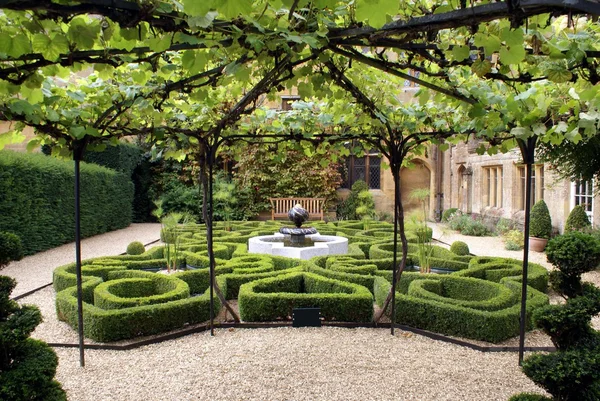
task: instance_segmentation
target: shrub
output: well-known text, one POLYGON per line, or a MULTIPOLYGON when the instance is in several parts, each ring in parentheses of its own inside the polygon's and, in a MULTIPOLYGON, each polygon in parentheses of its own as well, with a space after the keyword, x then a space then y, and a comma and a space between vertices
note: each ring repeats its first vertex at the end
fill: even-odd
POLYGON ((591 328, 590 321, 591 317, 600 313, 600 290, 592 285, 588 283, 583 285, 583 289, 580 296, 569 298, 567 304, 550 305, 536 312, 533 317, 536 327, 540 328, 550 335, 557 348, 562 350, 580 347, 596 347, 600 346, 600 334, 591 328))
MULTIPOLYGON (((513 294, 513 303, 509 306, 504 294, 490 297, 490 283, 479 279, 457 277, 453 275, 424 275, 417 273, 403 273, 396 297, 397 301, 396 320, 399 324, 405 324, 439 333, 492 342, 499 342, 518 335, 520 308, 519 302, 520 284, 510 280, 505 280, 500 284, 494 284, 499 287, 506 286, 513 294), (445 297, 429 291, 429 297, 420 297, 420 291, 415 289, 424 284, 416 284, 422 280, 443 281, 442 288, 449 289, 453 284, 452 295, 445 297), (474 308, 473 305, 479 305, 481 309, 474 308)), ((527 304, 528 316, 534 310, 548 303, 548 296, 536 290, 530 289, 527 304)), ((374 290, 378 304, 386 297, 379 296, 387 291, 391 284, 375 280, 374 290)), ((528 318, 527 327, 532 327, 528 318)))
POLYGON ((583 206, 577 204, 570 213, 565 224, 565 233, 573 231, 580 231, 587 228, 591 228, 591 224, 583 206))
POLYGON ((600 262, 600 242, 590 234, 573 231, 555 238, 549 241, 546 251, 548 261, 557 267, 559 271, 553 272, 551 279, 553 286, 556 290, 564 293, 568 296, 574 296, 581 292, 581 275, 596 268, 600 262))
POLYGON ((456 241, 454 242, 453 242, 449 250, 457 255, 463 256, 471 254, 468 245, 464 242, 460 241, 456 241))
POLYGON ((357 218, 364 220, 373 218, 375 215, 375 205, 373 196, 368 189, 364 189, 358 193, 358 203, 355 211, 357 218))
MULTIPOLYGON (((0 151, 0 210, 10 213, 0 213, 0 231, 12 232, 24 240, 24 254, 28 255, 66 243, 74 240, 74 185, 73 162, 62 161, 42 154, 29 154, 6 151, 0 151)), ((81 163, 81 235, 86 237, 125 227, 131 223, 132 215, 133 185, 128 177, 121 173, 98 166, 81 163)))
POLYGON ((322 316, 326 319, 334 319, 342 321, 350 321, 367 322, 371 321, 373 313, 373 296, 365 287, 328 278, 312 273, 298 272, 255 281, 242 285, 239 291, 238 301, 241 319, 248 321, 257 321, 272 320, 291 316, 293 308, 300 307, 320 307, 322 316))
POLYGON ((0 400, 15 400, 66 401, 66 395, 57 381, 53 380, 58 362, 58 358, 54 352, 46 343, 29 338, 30 334, 41 321, 41 315, 39 309, 33 306, 20 306, 15 302, 10 300, 9 296, 17 283, 11 278, 0 275, 0 400))
POLYGON ((533 393, 520 393, 522 394, 515 395, 511 397, 508 401, 552 401, 552 399, 542 395, 533 393))
POLYGON ((191 215, 195 221, 202 221, 202 206, 203 202, 198 186, 189 186, 176 179, 174 179, 167 182, 164 188, 164 191, 160 198, 163 214, 164 215, 174 214, 172 213, 191 215))
POLYGON ((351 191, 348 198, 340 202, 337 207, 336 215, 339 220, 355 220, 360 219, 356 212, 360 204, 359 194, 365 191, 369 192, 368 191, 368 186, 365 181, 359 180, 352 185, 351 191))
POLYGON ((23 246, 20 238, 16 235, 12 233, 6 232, 0 232, 0 270, 10 262, 20 260, 23 258, 23 246))
POLYGON ((143 244, 139 241, 135 241, 130 243, 127 247, 126 253, 129 255, 140 255, 144 253, 145 252, 145 248, 143 244))
POLYGON ((600 375, 600 352, 591 353, 581 350, 573 350, 553 353, 545 355, 537 354, 528 357, 523 363, 523 371, 529 378, 552 394, 555 400, 598 400, 600 396, 600 386, 598 382, 600 375))
POLYGON ((600 257, 600 246, 591 235, 573 231, 549 241, 548 260, 560 270, 552 273, 551 280, 554 288, 567 299, 565 304, 549 305, 534 312, 533 321, 536 327, 540 328, 550 336, 558 351, 550 354, 534 354, 523 361, 523 371, 529 378, 552 394, 554 400, 600 400, 600 333, 591 326, 591 318, 600 312, 600 289, 589 283, 581 284, 581 274, 595 267, 600 257))
POLYGON ((102 151, 98 152, 92 151, 85 152, 83 160, 88 163, 92 163, 124 173, 126 176, 131 177, 135 169, 140 163, 142 159, 142 149, 133 144, 125 142, 120 142, 116 145, 107 147, 102 151))
POLYGON ((470 218, 472 219, 467 220, 461 230, 461 234, 469 236, 485 236, 490 234, 489 228, 479 220, 470 218))
POLYGON ((451 217, 453 215, 460 210, 457 208, 449 208, 444 211, 442 215, 442 222, 447 222, 451 217))
POLYGON ((522 231, 516 230, 510 230, 503 235, 505 243, 505 248, 508 250, 519 250, 523 249, 524 245, 524 235, 522 231))
POLYGON ((468 215, 461 214, 459 210, 457 212, 450 216, 448 221, 448 225, 452 230, 461 231, 462 231, 467 224, 471 221, 471 217, 468 215))
POLYGON ((334 160, 335 154, 331 152, 319 156, 319 161, 296 150, 273 151, 264 146, 247 146, 239 155, 233 179, 236 187, 249 189, 244 201, 247 205, 253 205, 255 211, 270 210, 269 197, 291 197, 296 196, 325 198, 324 209, 334 204, 337 198, 336 190, 341 183, 340 164, 334 160))
POLYGON ((535 203, 530 213, 530 236, 540 238, 549 239, 552 233, 552 225, 549 211, 546 204, 543 199, 535 203))
POLYGON ((516 231, 514 222, 512 220, 505 218, 500 218, 497 223, 496 226, 496 234, 501 235, 505 235, 507 232, 512 231, 516 231))

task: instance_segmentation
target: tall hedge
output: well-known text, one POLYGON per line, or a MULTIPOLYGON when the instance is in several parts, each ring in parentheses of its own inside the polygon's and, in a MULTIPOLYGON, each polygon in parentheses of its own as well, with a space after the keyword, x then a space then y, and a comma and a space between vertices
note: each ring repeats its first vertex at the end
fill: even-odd
POLYGON ((123 173, 133 181, 134 186, 133 217, 133 222, 142 222, 155 221, 151 214, 154 207, 150 193, 153 180, 155 174, 152 168, 153 164, 148 157, 143 154, 143 150, 138 146, 127 142, 121 142, 115 146, 108 146, 104 151, 98 152, 86 152, 84 156, 84 161, 106 167, 123 173))
POLYGON ((122 142, 115 146, 107 146, 107 148, 100 152, 87 151, 84 156, 84 161, 106 167, 123 173, 130 177, 142 160, 142 152, 141 148, 133 144, 122 142))
MULTIPOLYGON (((23 240, 24 254, 31 254, 57 246, 74 240, 74 162, 55 159, 39 154, 28 154, 1 150, 0 155, 0 214, 0 231, 13 232, 23 240)), ((81 228, 83 238, 128 226, 132 219, 133 184, 126 175, 100 166, 81 163, 81 228)))

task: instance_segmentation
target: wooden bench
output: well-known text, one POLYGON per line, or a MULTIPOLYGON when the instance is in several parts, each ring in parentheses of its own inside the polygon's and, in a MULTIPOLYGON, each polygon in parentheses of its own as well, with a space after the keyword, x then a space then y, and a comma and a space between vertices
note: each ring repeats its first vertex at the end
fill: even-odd
POLYGON ((293 208, 297 204, 299 204, 309 212, 310 219, 314 220, 318 218, 318 220, 324 220, 324 212, 323 210, 324 198, 269 198, 272 208, 272 221, 277 217, 281 217, 288 218, 288 211, 293 208))

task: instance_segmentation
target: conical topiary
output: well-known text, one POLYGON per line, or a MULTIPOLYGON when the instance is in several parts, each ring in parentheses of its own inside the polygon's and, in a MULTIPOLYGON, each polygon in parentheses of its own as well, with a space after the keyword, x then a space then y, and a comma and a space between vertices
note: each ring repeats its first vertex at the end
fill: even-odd
POLYGON ((544 200, 539 200, 533 207, 530 213, 530 231, 529 235, 533 237, 549 239, 552 233, 552 226, 551 219, 548 208, 544 200))
POLYGON ((565 226, 565 233, 573 231, 580 231, 591 226, 589 219, 585 210, 581 205, 576 205, 570 213, 567 219, 565 226))
POLYGON ((36 401, 66 401, 66 395, 58 382, 54 380, 58 359, 53 350, 44 342, 30 338, 30 334, 41 321, 41 315, 39 309, 34 306, 21 306, 8 297, 16 284, 14 279, 4 276, 0 276, 0 399, 7 401, 27 400, 36 401))

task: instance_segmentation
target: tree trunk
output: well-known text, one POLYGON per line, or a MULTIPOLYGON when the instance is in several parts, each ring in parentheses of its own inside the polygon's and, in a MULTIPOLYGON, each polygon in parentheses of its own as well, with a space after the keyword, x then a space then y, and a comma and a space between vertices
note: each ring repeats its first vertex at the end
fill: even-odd
POLYGON ((400 178, 401 160, 391 166, 395 189, 394 194, 394 257, 393 268, 394 270, 392 286, 380 311, 375 315, 374 320, 377 325, 387 310, 391 302, 392 304, 392 335, 394 331, 395 315, 395 299, 394 295, 401 278, 403 272, 406 266, 408 247, 405 231, 404 211, 401 196, 401 182, 400 178), (399 266, 397 266, 397 237, 398 231, 400 234, 402 255, 399 266))
MULTIPOLYGON (((215 279, 215 260, 213 246, 213 210, 212 187, 212 174, 214 163, 216 149, 212 149, 208 146, 204 146, 202 150, 204 154, 199 155, 200 173, 200 179, 203 191, 203 205, 202 212, 206 227, 210 277, 211 287, 214 290, 222 304, 231 315, 236 323, 240 323, 240 318, 225 298, 215 279)), ((211 313, 211 329, 214 316, 211 313)))

